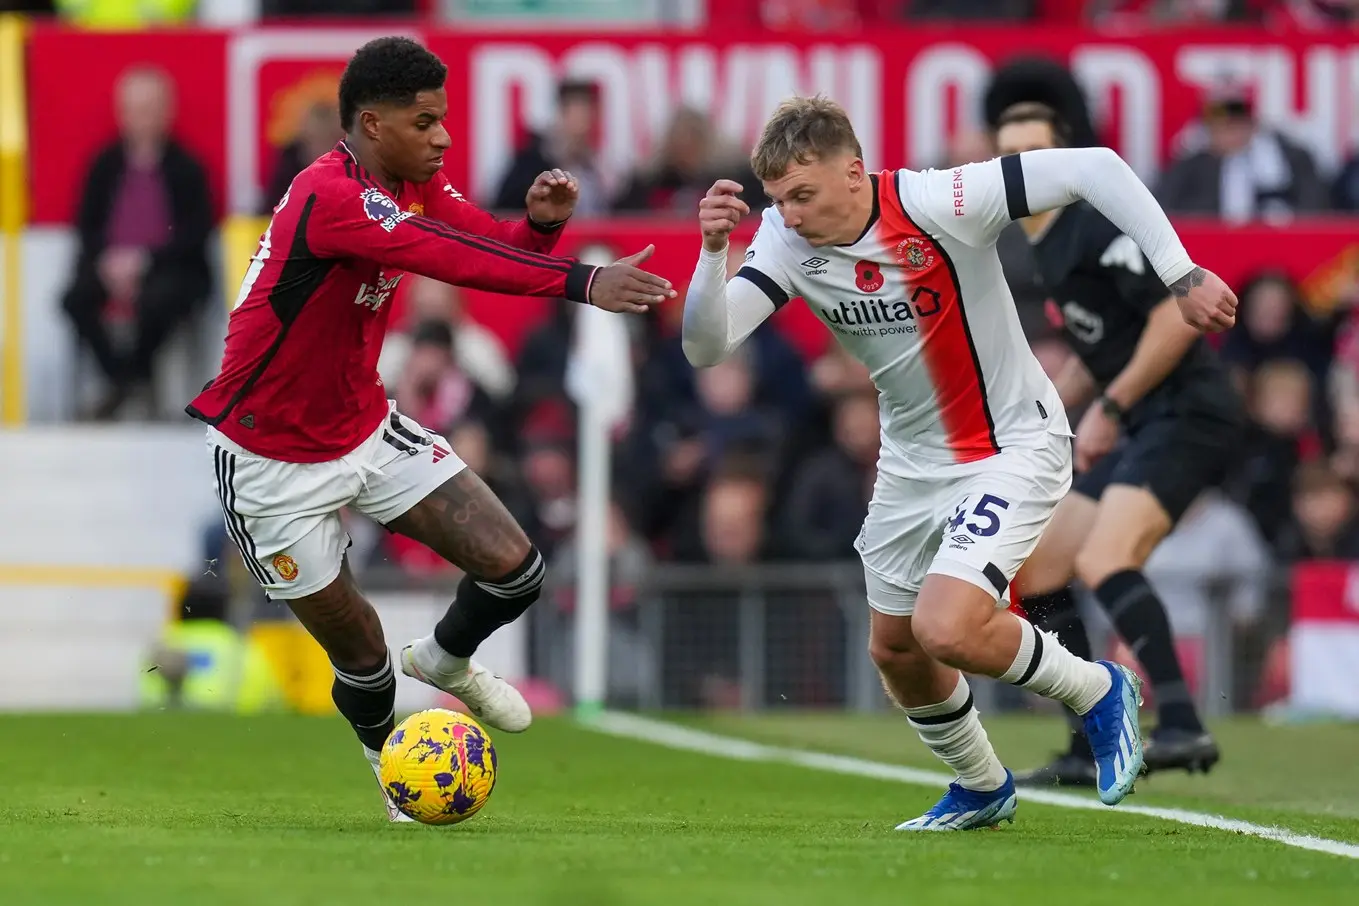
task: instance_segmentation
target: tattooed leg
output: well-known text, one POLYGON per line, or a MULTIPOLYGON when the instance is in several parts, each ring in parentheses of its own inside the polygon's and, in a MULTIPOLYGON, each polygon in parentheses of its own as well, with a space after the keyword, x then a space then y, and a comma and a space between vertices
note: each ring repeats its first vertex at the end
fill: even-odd
POLYGON ((332 696, 338 710, 350 722, 363 745, 374 752, 380 749, 394 726, 395 679, 381 625, 375 611, 356 586, 346 559, 336 580, 320 592, 287 602, 297 618, 327 653, 335 673, 332 696))
POLYGON ((498 628, 519 618, 539 596, 545 570, 542 557, 501 502, 473 471, 465 469, 407 512, 388 523, 389 529, 425 544, 464 571, 455 599, 430 636, 414 641, 400 652, 403 672, 457 697, 473 715, 496 729, 521 733, 531 724, 532 713, 525 699, 513 686, 470 659, 480 644, 498 628))
POLYGON ((465 469, 408 511, 387 524, 391 530, 421 542, 465 572, 454 601, 433 634, 443 651, 458 658, 468 658, 492 632, 522 615, 538 598, 545 570, 541 555, 502 503, 472 470, 465 469))
POLYGON ((387 527, 397 533, 422 543, 465 572, 480 579, 493 579, 511 572, 530 552, 532 545, 521 527, 497 497, 471 469, 464 469, 406 512, 389 523, 387 527))

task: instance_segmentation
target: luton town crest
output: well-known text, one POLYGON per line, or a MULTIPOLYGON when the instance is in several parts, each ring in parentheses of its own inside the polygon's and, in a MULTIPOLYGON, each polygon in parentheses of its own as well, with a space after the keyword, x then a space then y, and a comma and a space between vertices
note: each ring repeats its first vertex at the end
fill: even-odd
POLYGON ((922 271, 932 266, 935 260, 935 255, 928 241, 920 237, 908 237, 900 242, 896 248, 896 254, 899 262, 904 268, 914 271, 922 271))

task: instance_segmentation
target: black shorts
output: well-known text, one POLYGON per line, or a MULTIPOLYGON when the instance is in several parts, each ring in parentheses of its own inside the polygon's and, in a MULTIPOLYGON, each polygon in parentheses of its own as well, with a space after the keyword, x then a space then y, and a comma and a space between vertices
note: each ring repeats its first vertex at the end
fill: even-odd
POLYGON ((1153 418, 1125 436, 1122 442, 1088 471, 1075 476, 1072 490, 1098 501, 1109 484, 1117 484, 1145 488, 1153 494, 1175 524, 1203 490, 1221 484, 1239 451, 1244 432, 1243 425, 1227 421, 1180 415, 1153 418))

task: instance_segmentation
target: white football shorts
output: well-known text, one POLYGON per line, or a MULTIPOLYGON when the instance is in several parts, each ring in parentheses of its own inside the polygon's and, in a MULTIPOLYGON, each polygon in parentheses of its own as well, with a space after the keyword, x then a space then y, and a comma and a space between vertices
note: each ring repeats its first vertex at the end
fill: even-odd
POLYGON ((217 489, 228 532, 240 549, 248 568, 273 600, 293 600, 322 590, 338 577, 350 539, 341 521, 340 510, 348 505, 384 525, 406 512, 466 467, 445 439, 397 412, 394 403, 389 402, 389 416, 359 447, 339 459, 318 463, 293 463, 264 458, 246 451, 210 426, 206 442, 213 464, 217 489))
POLYGON ((1038 448, 1005 448, 1000 453, 980 461, 945 466, 931 474, 907 478, 880 470, 865 523, 855 544, 864 565, 869 606, 887 615, 910 616, 926 575, 934 572, 968 581, 994 595, 1000 607, 1009 606, 1009 584, 1035 548, 1056 507, 1071 486, 1073 469, 1072 439, 1067 435, 1047 434, 1038 448))

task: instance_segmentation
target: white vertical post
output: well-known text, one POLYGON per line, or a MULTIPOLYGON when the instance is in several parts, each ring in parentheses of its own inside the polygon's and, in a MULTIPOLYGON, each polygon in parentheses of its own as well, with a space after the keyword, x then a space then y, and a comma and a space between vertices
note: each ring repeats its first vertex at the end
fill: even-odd
POLYGON ((577 572, 575 654, 575 699, 578 715, 586 718, 602 710, 605 699, 607 676, 608 616, 609 579, 608 575, 607 520, 610 492, 610 470, 611 454, 608 424, 598 406, 587 401, 580 412, 578 482, 578 517, 576 533, 577 572))
MULTIPOLYGON (((572 349, 567 368, 566 387, 579 409, 578 448, 578 519, 575 533, 577 564, 574 694, 577 715, 587 719, 604 708, 607 686, 609 564, 607 523, 611 497, 611 433, 631 412, 634 392, 631 349, 626 316, 583 305, 576 314, 572 349)), ((607 264, 612 258, 604 253, 582 250, 580 260, 594 264, 607 264)))

